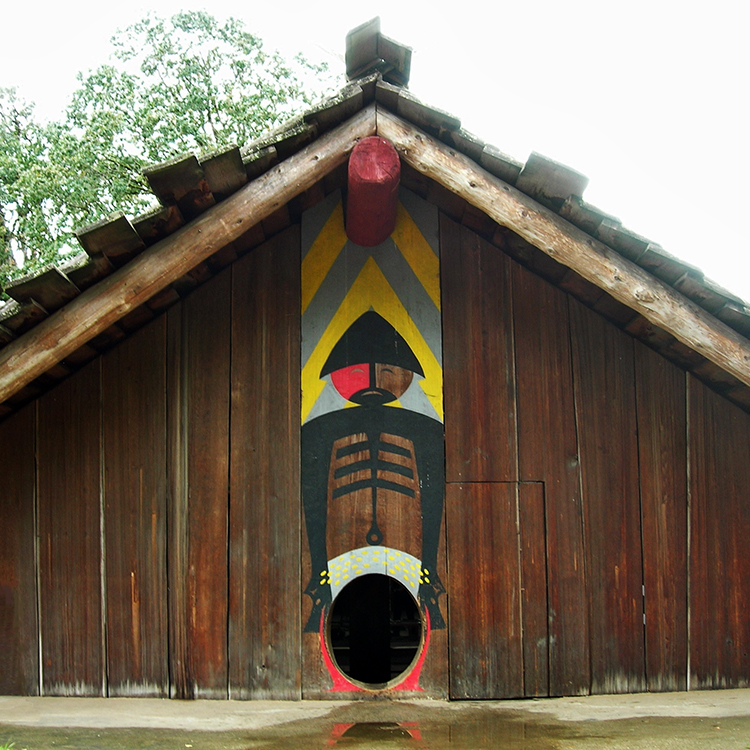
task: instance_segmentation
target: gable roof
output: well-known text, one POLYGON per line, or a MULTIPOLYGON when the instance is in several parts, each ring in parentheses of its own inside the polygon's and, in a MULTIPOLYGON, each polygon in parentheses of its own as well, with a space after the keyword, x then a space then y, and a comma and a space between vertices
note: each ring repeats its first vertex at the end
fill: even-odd
POLYGON ((377 18, 352 31, 347 38, 347 72, 351 82, 336 96, 241 149, 233 148, 203 156, 187 155, 147 169, 146 178, 161 207, 130 220, 120 212, 77 233, 83 250, 66 264, 14 282, 6 290, 13 300, 0 309, 0 418, 47 389, 149 321, 234 260, 296 220, 300 212, 346 182, 346 162, 353 147, 364 137, 377 134, 393 142, 402 160, 402 183, 537 273, 750 411, 750 309, 737 297, 706 280, 699 270, 666 253, 660 246, 622 227, 618 220, 583 201, 587 179, 574 170, 535 153, 523 165, 461 128, 459 119, 422 103, 407 90, 411 50, 381 35, 377 18))

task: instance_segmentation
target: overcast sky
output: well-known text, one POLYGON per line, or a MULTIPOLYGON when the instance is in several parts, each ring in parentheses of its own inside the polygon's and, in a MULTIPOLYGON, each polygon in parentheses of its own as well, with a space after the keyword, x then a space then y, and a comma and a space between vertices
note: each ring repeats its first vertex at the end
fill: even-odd
MULTIPOLYGON (((507 3, 389 1, 370 4, 343 1, 254 3, 228 0, 208 8, 216 17, 236 16, 271 46, 289 54, 302 50, 308 57, 342 66, 346 31, 379 14, 383 33, 414 48, 410 89, 416 96, 461 118, 464 127, 522 162, 534 150, 577 169, 590 179, 585 199, 622 220, 624 225, 705 271, 706 275, 745 299, 750 299, 750 242, 744 226, 750 192, 748 85, 750 55, 744 4, 726 0, 698 4, 660 0, 632 0, 627 3, 580 0, 507 3)), ((33 3, 8 3, 3 12, 3 32, 0 44, 0 87, 17 86, 23 97, 36 103, 39 117, 56 118, 76 85, 76 74, 107 61, 111 34, 140 19, 150 9, 166 16, 181 9, 205 9, 207 4, 198 0, 88 4, 73 0, 43 8, 33 3)))

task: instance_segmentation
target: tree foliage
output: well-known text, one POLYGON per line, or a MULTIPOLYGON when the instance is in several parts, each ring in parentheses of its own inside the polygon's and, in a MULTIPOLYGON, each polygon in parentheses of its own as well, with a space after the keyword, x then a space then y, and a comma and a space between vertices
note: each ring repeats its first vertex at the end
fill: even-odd
POLYGON ((152 203, 141 168, 190 151, 203 152, 231 144, 244 144, 321 96, 333 82, 324 67, 312 65, 299 56, 288 62, 277 53, 266 51, 261 40, 246 30, 241 21, 229 18, 224 24, 205 12, 184 12, 167 19, 150 15, 114 36, 112 60, 86 75, 79 74, 79 84, 61 121, 41 124, 35 120, 33 106, 23 101, 14 89, 0 89, 0 283, 59 259, 75 245, 74 230, 119 209, 134 214, 152 203))

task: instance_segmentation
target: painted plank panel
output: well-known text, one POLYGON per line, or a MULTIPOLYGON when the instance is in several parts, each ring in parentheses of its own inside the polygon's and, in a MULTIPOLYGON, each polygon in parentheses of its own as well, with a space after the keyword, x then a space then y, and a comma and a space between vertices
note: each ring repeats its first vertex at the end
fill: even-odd
POLYGON ((0 547, 0 695, 39 695, 39 662, 36 590, 35 506, 35 431, 36 407, 31 405, 11 416, 0 425, 0 527, 3 541, 0 547))
POLYGON ((230 349, 230 269, 226 269, 187 297, 169 321, 169 438, 174 441, 169 460, 170 486, 170 529, 169 552, 170 579, 176 586, 170 605, 173 694, 181 698, 227 698, 228 508, 230 349))
POLYGON ((233 266, 232 303, 231 491, 230 508, 229 698, 235 699, 299 699, 301 658, 300 569, 299 399, 300 315, 300 229, 296 225, 249 254, 233 266))
POLYGON ((526 696, 549 696, 549 660, 548 604, 547 585, 548 581, 545 524, 545 504, 544 483, 519 483, 519 517, 521 562, 524 692, 526 696))
POLYGON ((169 695, 166 542, 166 404, 165 400, 166 320, 161 318, 148 325, 102 358, 102 380, 106 571, 108 695, 165 697, 169 695))
POLYGON ((442 215, 440 221, 442 270, 441 274, 443 307, 446 479, 450 482, 485 481, 515 481, 517 477, 517 454, 510 258, 472 232, 442 215))
POLYGON ((688 380, 689 405, 690 519, 690 687, 696 689, 746 687, 750 684, 750 557, 747 550, 750 537, 750 503, 747 496, 750 483, 750 416, 690 376, 688 380))
POLYGON ((570 298, 570 310, 575 397, 581 461, 590 616, 591 691, 595 693, 637 692, 645 689, 642 550, 640 518, 633 340, 579 303, 570 298))
POLYGON ((100 361, 96 360, 40 399, 38 403, 38 516, 40 555, 40 626, 42 645, 42 692, 47 695, 74 695, 97 696, 105 694, 104 642, 103 636, 101 562, 100 455, 100 361))
POLYGON ((549 577, 549 688, 551 696, 588 694, 590 683, 587 594, 586 589, 583 519, 570 345, 567 295, 514 262, 513 267, 513 289, 518 405, 520 478, 524 481, 543 481, 545 489, 547 549, 549 577))
POLYGON ((648 691, 670 691, 685 690, 687 686, 687 468, 685 373, 641 343, 635 342, 636 382, 645 598, 646 630, 646 665, 647 687, 648 691))
POLYGON ((521 592, 518 532, 517 483, 469 483, 447 485, 446 494, 447 547, 450 587, 449 627, 450 693, 451 699, 496 699, 516 697, 523 694, 523 658, 521 638, 521 592))

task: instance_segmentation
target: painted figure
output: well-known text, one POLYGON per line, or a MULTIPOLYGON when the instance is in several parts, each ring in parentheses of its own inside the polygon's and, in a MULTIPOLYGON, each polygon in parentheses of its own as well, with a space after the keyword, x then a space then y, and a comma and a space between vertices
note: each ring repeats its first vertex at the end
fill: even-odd
POLYGON ((443 503, 443 431, 441 422, 419 413, 387 406, 404 394, 415 376, 424 374, 411 348, 393 326, 372 310, 358 318, 334 347, 321 372, 321 377, 329 375, 338 393, 357 408, 344 408, 316 418, 302 426, 302 466, 304 511, 312 564, 312 577, 305 591, 313 600, 313 608, 305 630, 319 631, 322 613, 347 582, 360 575, 383 573, 399 580, 427 611, 432 628, 445 627, 437 599, 444 590, 437 573, 437 555, 443 503))

